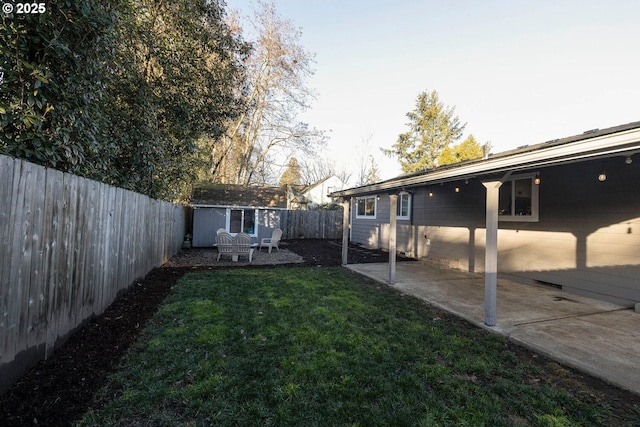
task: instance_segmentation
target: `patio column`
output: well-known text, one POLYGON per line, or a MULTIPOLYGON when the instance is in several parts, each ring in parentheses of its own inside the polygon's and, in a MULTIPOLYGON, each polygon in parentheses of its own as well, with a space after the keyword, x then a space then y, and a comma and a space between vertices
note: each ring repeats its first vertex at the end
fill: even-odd
POLYGON ((349 234, 350 202, 350 198, 345 197, 342 204, 343 206, 343 225, 342 248, 342 265, 345 266, 348 264, 348 248, 349 234))
POLYGON ((484 323, 489 326, 495 326, 497 319, 496 311, 497 301, 497 241, 498 221, 499 199, 499 190, 503 181, 483 181, 483 184, 486 188, 486 236, 485 259, 485 316, 484 323))
POLYGON ((398 194, 389 194, 390 206, 390 217, 389 222, 390 226, 389 233, 389 284, 395 284, 396 278, 396 249, 397 211, 397 206, 398 194))

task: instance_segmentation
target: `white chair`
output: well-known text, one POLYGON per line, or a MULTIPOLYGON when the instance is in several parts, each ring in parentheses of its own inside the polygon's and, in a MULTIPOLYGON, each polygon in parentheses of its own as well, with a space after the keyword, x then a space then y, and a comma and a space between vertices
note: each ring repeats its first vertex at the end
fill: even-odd
POLYGON ((228 255, 233 256, 234 250, 233 237, 229 233, 225 232, 219 232, 216 237, 216 241, 218 253, 217 261, 221 260, 220 259, 221 255, 228 255))
POLYGON ((244 233, 239 233, 234 237, 235 255, 234 260, 237 260, 237 256, 243 255, 247 255, 251 264, 252 261, 253 249, 251 246, 251 238, 248 234, 244 233))
POLYGON ((272 248, 275 247, 278 251, 279 253, 279 242, 283 233, 281 229, 275 229, 272 233, 272 237, 270 238, 265 238, 261 239, 260 247, 259 250, 261 250, 263 246, 268 246, 268 252, 271 253, 272 248))

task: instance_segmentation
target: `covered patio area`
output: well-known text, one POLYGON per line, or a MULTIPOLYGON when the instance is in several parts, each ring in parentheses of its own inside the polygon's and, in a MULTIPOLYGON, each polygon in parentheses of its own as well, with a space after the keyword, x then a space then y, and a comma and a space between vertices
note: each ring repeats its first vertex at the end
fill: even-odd
MULTIPOLYGON (((513 341, 567 365, 580 369, 594 376, 631 391, 640 394, 640 371, 637 364, 640 359, 640 316, 631 309, 607 302, 574 295, 549 287, 528 285, 497 278, 497 322, 495 326, 485 326, 485 275, 451 269, 430 261, 397 263, 394 288, 448 311, 476 325, 506 336, 513 341)), ((385 284, 389 283, 389 264, 385 263, 370 264, 350 264, 345 267, 385 284)))

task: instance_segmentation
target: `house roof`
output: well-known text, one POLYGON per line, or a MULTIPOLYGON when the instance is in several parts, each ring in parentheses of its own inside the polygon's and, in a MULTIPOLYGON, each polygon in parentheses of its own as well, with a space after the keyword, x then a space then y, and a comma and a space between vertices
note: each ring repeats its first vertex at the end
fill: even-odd
POLYGON ((318 186, 319 186, 333 176, 328 176, 309 185, 303 188, 301 191, 303 193, 307 192, 318 186))
POLYGON ((211 206, 228 206, 270 208, 287 208, 287 198, 286 189, 278 187, 260 186, 247 186, 227 184, 222 184, 202 182, 197 182, 193 187, 191 200, 191 204, 198 207, 211 206))
POLYGON ((581 161, 640 153, 640 121, 601 130, 595 129, 574 136, 553 140, 500 153, 482 159, 472 160, 415 172, 372 184, 333 192, 332 197, 346 197, 384 192, 392 192, 417 186, 479 177, 500 179, 512 172, 530 170, 541 167, 578 162, 581 161))

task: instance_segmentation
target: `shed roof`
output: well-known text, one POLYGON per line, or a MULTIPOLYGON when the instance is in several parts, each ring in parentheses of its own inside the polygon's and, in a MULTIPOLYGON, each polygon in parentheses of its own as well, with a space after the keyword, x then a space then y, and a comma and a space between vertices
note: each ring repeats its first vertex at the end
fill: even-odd
POLYGON ((640 121, 601 130, 595 129, 576 135, 529 146, 524 146, 480 159, 472 160, 415 172, 372 184, 343 190, 332 193, 332 197, 345 197, 370 194, 387 191, 391 192, 421 185, 496 175, 548 166, 602 158, 640 153, 640 121))
POLYGON ((195 206, 234 206, 268 208, 287 208, 287 198, 286 189, 278 187, 262 186, 248 186, 202 182, 197 182, 193 187, 191 200, 191 204, 195 206))

